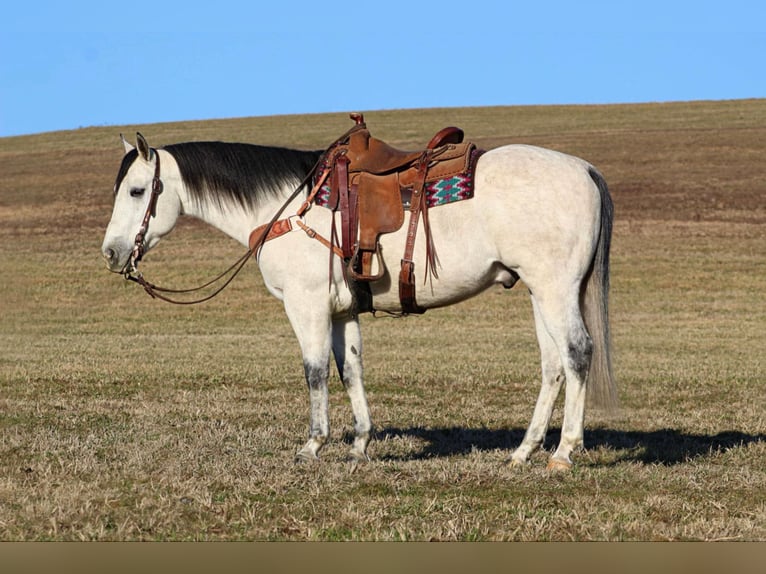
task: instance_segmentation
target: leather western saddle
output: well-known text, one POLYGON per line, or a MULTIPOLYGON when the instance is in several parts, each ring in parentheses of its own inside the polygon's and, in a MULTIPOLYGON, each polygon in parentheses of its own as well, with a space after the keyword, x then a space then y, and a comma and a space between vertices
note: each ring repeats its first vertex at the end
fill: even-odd
MULTIPOLYGON (((418 221, 422 216, 426 241, 426 273, 438 278, 436 267, 438 260, 430 231, 426 193, 426 182, 448 178, 467 171, 475 145, 463 142, 463 130, 450 126, 439 131, 422 151, 402 151, 372 136, 366 126, 362 114, 350 114, 356 125, 326 151, 322 163, 330 169, 329 184, 330 192, 327 207, 340 213, 341 224, 340 243, 348 274, 356 282, 373 282, 380 279, 386 272, 378 240, 381 235, 399 230, 403 226, 405 207, 410 213, 405 249, 399 275, 400 299, 404 313, 422 313, 426 311, 415 303, 415 279, 413 257, 418 221)), ((332 242, 338 238, 334 227, 332 242)))
POLYGON ((355 294, 357 302, 357 312, 373 311, 370 284, 382 278, 386 271, 379 243, 380 235, 400 230, 404 222, 405 209, 410 212, 404 252, 399 273, 399 295, 404 314, 422 313, 426 310, 416 304, 413 255, 419 220, 423 218, 423 228, 426 239, 426 254, 425 271, 427 277, 439 277, 436 268, 438 261, 429 226, 427 186, 456 177, 468 177, 473 164, 481 153, 473 143, 463 143, 463 130, 450 126, 439 131, 422 151, 402 151, 372 137, 361 114, 355 113, 350 115, 356 124, 324 152, 314 172, 313 190, 297 214, 298 218, 276 219, 253 230, 250 236, 250 248, 255 251, 265 242, 293 230, 293 221, 311 237, 317 239, 330 249, 330 266, 336 254, 344 260, 344 276, 355 294), (324 238, 302 221, 303 214, 309 209, 312 202, 340 213, 341 228, 339 237, 334 218, 330 239, 324 238))

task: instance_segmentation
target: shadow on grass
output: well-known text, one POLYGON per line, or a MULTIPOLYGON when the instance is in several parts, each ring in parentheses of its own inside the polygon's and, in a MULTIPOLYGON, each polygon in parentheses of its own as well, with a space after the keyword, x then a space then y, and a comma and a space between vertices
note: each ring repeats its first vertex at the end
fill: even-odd
MULTIPOLYGON (((586 430, 586 446, 589 450, 606 449, 616 452, 616 460, 609 463, 636 462, 651 464, 674 465, 715 453, 766 441, 766 434, 751 434, 738 431, 726 431, 713 435, 691 434, 672 429, 664 429, 653 431, 625 431, 606 429, 586 430)), ((444 428, 428 428, 422 427, 400 428, 391 427, 378 430, 377 440, 401 438, 417 439, 426 443, 421 450, 403 455, 382 455, 383 460, 415 460, 466 454, 474 450, 485 451, 500 449, 510 451, 519 445, 525 433, 525 429, 499 429, 452 427, 444 428)), ((550 429, 543 448, 549 450, 555 449, 560 436, 560 429, 550 429)))

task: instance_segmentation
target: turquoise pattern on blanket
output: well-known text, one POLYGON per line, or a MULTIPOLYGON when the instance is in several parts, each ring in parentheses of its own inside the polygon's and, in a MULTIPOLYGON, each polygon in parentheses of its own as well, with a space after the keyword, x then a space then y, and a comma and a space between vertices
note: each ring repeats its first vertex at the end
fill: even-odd
POLYGON ((451 177, 431 182, 426 185, 426 196, 429 208, 471 198, 473 196, 470 178, 464 174, 460 174, 451 177))

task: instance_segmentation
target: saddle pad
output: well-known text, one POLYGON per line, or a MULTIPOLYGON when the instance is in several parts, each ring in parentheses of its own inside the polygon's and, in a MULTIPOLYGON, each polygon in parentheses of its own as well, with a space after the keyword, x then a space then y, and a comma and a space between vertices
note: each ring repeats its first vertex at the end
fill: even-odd
POLYGON ((475 148, 471 152, 470 160, 465 171, 454 175, 433 181, 428 181, 425 183, 427 204, 429 208, 454 202, 472 198, 474 194, 474 183, 475 169, 477 162, 483 151, 475 148))

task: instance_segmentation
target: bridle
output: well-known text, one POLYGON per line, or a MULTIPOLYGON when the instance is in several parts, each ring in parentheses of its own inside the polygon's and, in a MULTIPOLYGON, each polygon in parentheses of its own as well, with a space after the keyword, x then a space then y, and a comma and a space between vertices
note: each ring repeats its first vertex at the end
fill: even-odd
POLYGON ((304 187, 310 181, 321 162, 321 158, 312 168, 268 223, 263 227, 263 232, 258 239, 249 247, 248 251, 226 270, 215 278, 200 286, 187 289, 172 289, 160 287, 147 281, 137 269, 138 263, 146 252, 146 237, 151 219, 156 216, 158 200, 164 189, 160 172, 160 156, 157 149, 150 148, 155 158, 155 166, 151 189, 151 195, 139 229, 135 238, 131 255, 121 272, 125 279, 140 284, 150 296, 171 303, 179 305, 189 305, 201 303, 211 299, 223 291, 240 272, 251 256, 258 253, 263 245, 273 224, 279 219, 286 208, 297 196, 304 187), (195 293, 211 286, 224 279, 227 275, 231 275, 217 289, 210 294, 201 298, 187 301, 172 298, 164 294, 171 294, 175 295, 195 293))
POLYGON ((155 167, 151 187, 151 195, 138 232, 135 238, 132 253, 122 272, 126 279, 129 279, 131 274, 137 270, 137 264, 142 258, 146 251, 145 238, 151 218, 156 216, 156 210, 159 197, 163 191, 164 186, 160 177, 160 156, 156 149, 152 149, 155 159, 155 167))

